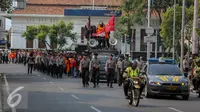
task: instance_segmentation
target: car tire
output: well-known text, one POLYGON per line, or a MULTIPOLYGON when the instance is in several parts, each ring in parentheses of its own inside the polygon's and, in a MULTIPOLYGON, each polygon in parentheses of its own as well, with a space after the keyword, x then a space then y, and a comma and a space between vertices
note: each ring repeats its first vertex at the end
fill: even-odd
POLYGON ((151 96, 148 91, 148 87, 146 83, 145 88, 144 92, 145 90, 144 94, 145 92, 145 97, 148 98, 152 97, 151 96))
POLYGON ((189 99, 189 95, 182 95, 182 99, 184 100, 188 100, 189 99))

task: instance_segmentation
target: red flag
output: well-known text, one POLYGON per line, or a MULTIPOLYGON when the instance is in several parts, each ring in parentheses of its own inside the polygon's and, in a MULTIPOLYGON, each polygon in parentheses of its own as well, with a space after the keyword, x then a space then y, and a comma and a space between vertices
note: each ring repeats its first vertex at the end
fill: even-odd
POLYGON ((115 23, 115 17, 113 15, 109 20, 105 28, 106 30, 106 32, 114 31, 115 23))

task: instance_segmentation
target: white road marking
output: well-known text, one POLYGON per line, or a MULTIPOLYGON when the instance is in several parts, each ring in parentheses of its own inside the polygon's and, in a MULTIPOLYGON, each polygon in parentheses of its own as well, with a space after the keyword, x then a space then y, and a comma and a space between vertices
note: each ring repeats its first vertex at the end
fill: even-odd
POLYGON ((103 112, 93 106, 90 106, 90 108, 91 108, 97 112, 103 112))
MULTIPOLYGON (((4 77, 6 89, 7 94, 10 95, 10 90, 7 80, 6 76, 4 74, 4 77)), ((11 107, 12 112, 16 112, 16 108, 15 107, 11 107)), ((13 104, 13 101, 10 102, 13 104)))
POLYGON ((52 84, 54 83, 50 81, 51 85, 52 84))
POLYGON ((177 108, 168 107, 168 108, 177 112, 183 112, 183 111, 176 109, 177 108))
POLYGON ((38 76, 40 76, 39 74, 38 76))
POLYGON ((70 95, 73 97, 78 100, 80 99, 74 95, 70 95))
POLYGON ((64 91, 64 89, 60 87, 57 87, 60 89, 64 91))
POLYGON ((42 78, 45 80, 46 80, 46 78, 42 78))

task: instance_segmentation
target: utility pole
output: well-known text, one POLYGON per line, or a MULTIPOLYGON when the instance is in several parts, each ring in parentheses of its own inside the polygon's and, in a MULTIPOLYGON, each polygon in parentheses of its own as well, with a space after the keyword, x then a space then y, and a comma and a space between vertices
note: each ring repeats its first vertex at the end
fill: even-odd
POLYGON ((198 24, 198 20, 197 22, 198 18, 198 0, 195 0, 194 3, 194 13, 193 28, 192 43, 192 54, 196 55, 197 53, 198 55, 198 40, 196 32, 196 28, 199 26, 197 26, 198 24))
POLYGON ((93 11, 94 9, 94 0, 93 1, 93 11))
POLYGON ((127 35, 125 33, 125 43, 124 41, 125 47, 125 55, 127 52, 127 35))
MULTIPOLYGON (((151 4, 151 0, 148 0, 148 24, 147 28, 150 28, 150 12, 151 10, 150 9, 150 4, 151 6, 150 2, 151 4)), ((151 49, 150 45, 150 41, 147 41, 147 59, 150 58, 150 47, 151 49)), ((148 34, 148 38, 150 38, 151 35, 148 34)))
POLYGON ((158 43, 157 40, 159 28, 157 31, 156 29, 156 33, 155 46, 155 58, 157 58, 157 47, 158 43))
POLYGON ((194 17, 193 23, 193 27, 192 42, 192 78, 194 76, 193 72, 194 66, 194 61, 193 60, 195 59, 195 55, 198 55, 198 41, 199 41, 196 33, 196 29, 198 26, 198 0, 194 0, 194 15, 193 19, 194 17))
POLYGON ((185 21, 185 0, 183 0, 182 11, 182 23, 181 36, 181 55, 180 66, 182 72, 183 70, 183 65, 184 51, 184 35, 185 21))
POLYGON ((173 23, 173 60, 175 60, 175 32, 176 18, 176 0, 174 0, 174 16, 173 20, 174 18, 173 23))

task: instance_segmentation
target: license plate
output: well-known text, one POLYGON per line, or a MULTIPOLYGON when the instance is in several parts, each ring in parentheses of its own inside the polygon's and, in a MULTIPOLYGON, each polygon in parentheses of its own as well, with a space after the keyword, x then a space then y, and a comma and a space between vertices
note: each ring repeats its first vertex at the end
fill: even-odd
POLYGON ((171 86, 166 89, 169 90, 174 91, 178 88, 176 87, 171 86))

